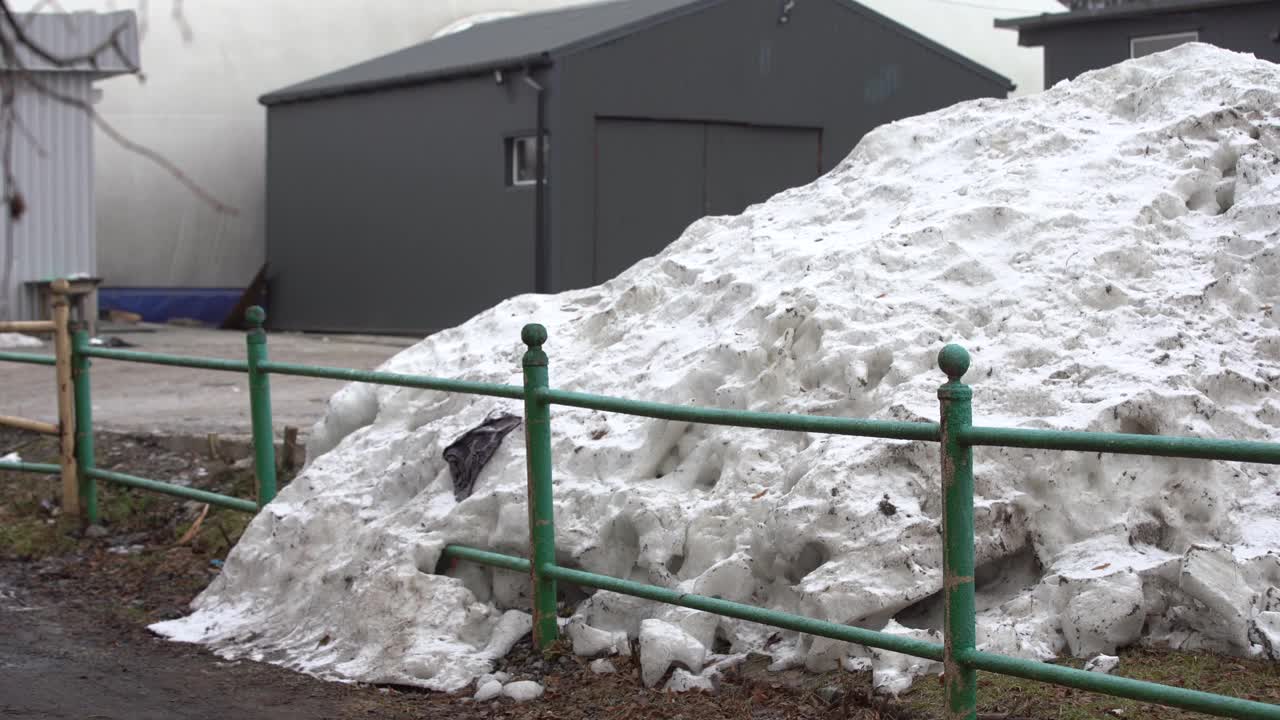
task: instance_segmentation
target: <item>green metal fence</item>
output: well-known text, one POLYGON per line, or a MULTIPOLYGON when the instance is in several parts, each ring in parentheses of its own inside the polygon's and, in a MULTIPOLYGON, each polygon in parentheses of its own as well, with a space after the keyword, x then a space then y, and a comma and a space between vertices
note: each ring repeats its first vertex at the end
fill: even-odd
MULTIPOLYGON (((728 410, 638 401, 552 389, 549 383, 546 329, 535 324, 524 327, 523 387, 400 374, 280 363, 268 360, 263 310, 252 308, 245 361, 185 357, 91 347, 83 330, 76 332, 72 346, 81 498, 89 522, 96 521, 95 480, 145 489, 253 513, 275 497, 276 478, 268 376, 274 374, 343 380, 523 400, 525 408, 531 560, 458 545, 446 546, 443 556, 531 575, 535 642, 544 648, 557 640, 556 585, 561 581, 943 662, 949 717, 976 719, 977 670, 997 673, 1225 717, 1280 720, 1280 706, 1102 674, 976 650, 973 448, 991 446, 1129 454, 1280 464, 1280 443, 1204 439, 1200 438, 981 427, 972 424, 972 389, 960 381, 971 363, 967 351, 955 344, 943 347, 938 364, 948 380, 938 388, 941 423, 901 422, 728 410), (938 644, 668 589, 556 565, 550 416, 553 404, 694 423, 940 443, 943 500, 944 644, 938 644), (259 497, 254 502, 98 469, 94 466, 89 375, 91 358, 248 373, 259 497)), ((0 462, 2 470, 57 473, 56 465, 0 462)), ((51 365, 52 358, 0 352, 0 360, 51 365)))

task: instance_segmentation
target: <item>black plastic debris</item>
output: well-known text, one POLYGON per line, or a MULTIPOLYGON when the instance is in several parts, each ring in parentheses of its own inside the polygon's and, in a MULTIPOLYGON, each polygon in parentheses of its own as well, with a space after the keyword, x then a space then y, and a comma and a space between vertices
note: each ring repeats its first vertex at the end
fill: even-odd
POLYGON ((520 417, 506 413, 489 416, 482 424, 464 434, 444 449, 443 456, 449 465, 453 481, 454 494, 456 501, 462 501, 471 495, 477 478, 484 467, 496 452, 506 435, 520 425, 523 421, 520 417))

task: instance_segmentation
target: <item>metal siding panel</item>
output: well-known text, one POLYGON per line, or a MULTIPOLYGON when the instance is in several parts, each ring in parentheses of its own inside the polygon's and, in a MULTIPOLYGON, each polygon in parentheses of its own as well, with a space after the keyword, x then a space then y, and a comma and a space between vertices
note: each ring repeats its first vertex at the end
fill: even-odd
POLYGON ((505 137, 532 133, 535 121, 535 93, 515 75, 498 86, 491 77, 269 107, 267 246, 270 268, 269 323, 277 329, 373 332, 431 333, 457 324, 506 298, 534 290, 534 188, 506 186, 505 137))
MULTIPOLYGON (((798 3, 787 24, 778 24, 780 3, 761 0, 734 0, 662 25, 650 27, 604 46, 556 59, 560 100, 553 132, 561 138, 591 138, 598 117, 620 117, 822 128, 823 171, 833 168, 866 132, 882 124, 978 97, 1004 97, 1005 89, 990 78, 833 1, 798 3)), ((560 142, 555 160, 555 186, 552 199, 561 283, 554 290, 584 287, 596 282, 593 274, 597 180, 592 144, 560 142)))
POLYGON ((711 215, 738 215, 752 204, 764 202, 777 193, 810 182, 820 174, 821 131, 817 129, 711 125, 708 129, 707 170, 705 212, 711 215))
MULTIPOLYGON (((21 132, 15 135, 13 146, 13 171, 28 207, 25 215, 13 224, 14 262, 13 280, 8 300, 11 318, 34 319, 40 315, 34 294, 24 286, 25 282, 78 273, 97 274, 92 171, 92 137, 89 118, 81 111, 24 89, 19 93, 16 107, 21 120, 31 137, 21 132)), ((88 101, 91 93, 91 79, 87 74, 46 73, 41 75, 42 82, 55 92, 88 101)))
POLYGON ((596 169, 594 260, 593 281, 599 283, 612 278, 641 259, 657 254, 678 238, 688 225, 703 215, 703 194, 706 127, 702 124, 654 122, 641 120, 603 119, 596 123, 597 152, 596 169))
MULTIPOLYGON (((25 33, 35 43, 56 57, 72 57, 82 55, 97 47, 119 28, 124 27, 117 40, 124 57, 110 47, 98 55, 98 61, 95 67, 86 62, 72 67, 60 67, 38 56, 23 45, 17 49, 20 66, 30 70, 93 74, 101 78, 130 72, 139 65, 139 37, 135 13, 130 10, 105 13, 84 12, 66 13, 17 13, 19 21, 25 24, 25 33)), ((6 67, 0 62, 0 69, 6 67)))

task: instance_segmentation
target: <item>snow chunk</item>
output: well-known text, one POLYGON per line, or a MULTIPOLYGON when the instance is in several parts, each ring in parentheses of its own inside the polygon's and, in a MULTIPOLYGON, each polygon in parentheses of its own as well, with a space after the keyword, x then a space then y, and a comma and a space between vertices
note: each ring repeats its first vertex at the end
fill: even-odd
POLYGON ((1181 589, 1201 604, 1181 607, 1180 619, 1188 626, 1223 640, 1238 652, 1248 648, 1248 614, 1254 593, 1247 583, 1241 568, 1232 553, 1224 547, 1196 546, 1189 550, 1184 559, 1181 574, 1181 589))
POLYGON ((600 658, 590 662, 588 666, 591 672, 595 674, 609 674, 616 673, 617 669, 611 661, 605 658, 600 658))
POLYGON ((527 702, 541 697, 544 691, 543 686, 536 682, 532 681, 517 681, 505 685, 502 689, 502 695, 517 702, 527 702))
POLYGON ((1261 656, 1269 660, 1280 661, 1280 612, 1270 611, 1260 612, 1251 622, 1250 638, 1258 648, 1261 656))
POLYGON ((641 622, 639 637, 642 672, 642 678, 646 687, 653 687, 663 676, 673 663, 679 663, 693 672, 700 672, 705 662, 707 652, 705 647, 681 628, 661 620, 649 619, 641 622))
MULTIPOLYGON (((910 688, 915 679, 921 676, 940 673, 943 667, 942 663, 899 653, 876 649, 870 649, 873 662, 873 672, 872 683, 876 691, 896 696, 910 688)), ((891 620, 881 631, 891 635, 904 636, 931 642, 940 642, 940 635, 932 631, 906 628, 895 621, 891 620)))
POLYGON ((20 333, 0 333, 0 349, 39 348, 44 346, 44 342, 37 338, 20 333))
POLYGON ((1088 660, 1083 667, 1085 671, 1101 673, 1102 674, 1110 674, 1116 670, 1120 663, 1120 658, 1116 656, 1101 654, 1088 660))
POLYGON ((625 652, 628 647, 628 638, 625 632, 617 631, 609 632, 589 626, 579 616, 571 619, 565 628, 572 642, 574 655, 586 657, 595 657, 603 654, 616 655, 625 652))
POLYGON ((503 693, 503 683, 492 679, 478 685, 477 690, 474 696, 474 700, 478 702, 485 702, 496 698, 503 693))
POLYGON ((1111 653, 1136 641, 1139 636, 1145 620, 1143 586, 1136 573, 1124 572, 1077 583, 1078 588, 1067 604, 1061 620, 1068 647, 1076 657, 1085 657, 1101 653, 1111 653))
POLYGON ((494 628, 485 649, 485 654, 495 659, 505 656, 520 639, 531 632, 533 625, 532 616, 528 613, 515 610, 505 612, 494 628))
POLYGON ((683 669, 676 669, 665 687, 667 692, 682 693, 696 690, 710 692, 715 692, 715 686, 712 679, 691 673, 683 669))

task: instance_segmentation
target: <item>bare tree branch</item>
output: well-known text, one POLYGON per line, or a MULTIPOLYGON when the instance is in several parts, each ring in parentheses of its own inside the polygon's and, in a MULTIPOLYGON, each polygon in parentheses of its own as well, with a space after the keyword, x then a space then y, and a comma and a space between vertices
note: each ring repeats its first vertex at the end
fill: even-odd
MULTIPOLYGON (((92 67, 97 67, 99 56, 108 49, 113 49, 131 73, 140 70, 130 62, 126 54, 120 46, 120 37, 128 26, 123 23, 117 27, 97 46, 79 55, 69 56, 61 56, 54 54, 32 39, 27 33, 25 25, 21 23, 10 8, 7 1, 0 2, 0 10, 6 25, 12 32, 16 41, 38 57, 57 67, 66 67, 88 63, 92 67)), ((26 70, 19 66, 11 69, 26 70)))
POLYGON ((238 210, 222 202, 193 180, 174 163, 158 152, 131 140, 125 136, 104 119, 91 104, 81 99, 60 93, 45 85, 32 75, 27 75, 21 80, 44 96, 61 103, 78 109, 87 114, 98 129, 123 148, 149 160, 167 172, 176 180, 218 212, 237 216, 238 210))
MULTIPOLYGON (((217 212, 225 216, 238 214, 237 210, 218 199, 162 154, 130 139, 105 120, 88 101, 58 91, 45 84, 33 70, 25 64, 19 50, 23 49, 56 68, 72 68, 85 65, 97 69, 103 52, 114 51, 127 71, 142 78, 141 69, 131 60, 121 42, 129 24, 122 23, 97 45, 79 54, 62 56, 46 48, 29 34, 28 27, 12 10, 8 0, 0 0, 0 106, 0 176, 3 180, 4 228, 3 246, 0 250, 0 317, 7 317, 14 259, 14 225, 25 212, 27 204, 13 167, 13 144, 15 134, 21 132, 43 158, 47 153, 21 119, 17 103, 20 85, 31 89, 34 93, 85 113, 96 128, 119 146, 152 162, 217 212)), ((172 13, 185 42, 190 43, 192 35, 183 10, 183 0, 174 0, 172 13)), ((55 0, 41 0, 35 8, 60 7, 55 0)))
POLYGON ((186 18, 184 10, 184 0, 172 0, 171 7, 171 17, 178 28, 184 44, 190 45, 195 37, 192 29, 186 18))

